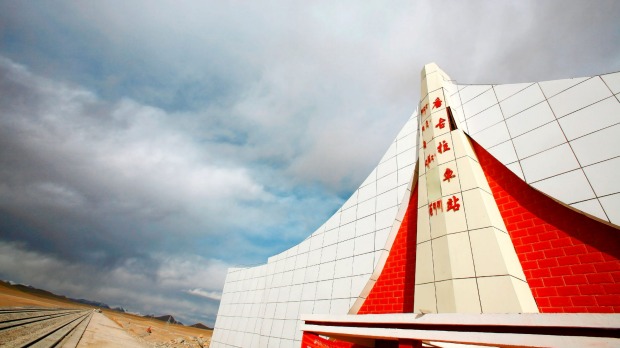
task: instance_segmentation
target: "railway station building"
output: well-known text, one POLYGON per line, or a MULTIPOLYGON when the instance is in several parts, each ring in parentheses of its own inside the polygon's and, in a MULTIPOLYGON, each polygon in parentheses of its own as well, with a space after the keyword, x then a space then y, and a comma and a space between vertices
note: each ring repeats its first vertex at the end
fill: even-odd
POLYGON ((620 73, 531 83, 475 85, 459 84, 432 62, 422 68, 419 110, 408 119, 373 171, 334 215, 298 245, 269 258, 265 265, 228 270, 212 341, 212 347, 374 347, 533 346, 620 346, 620 147, 620 73))

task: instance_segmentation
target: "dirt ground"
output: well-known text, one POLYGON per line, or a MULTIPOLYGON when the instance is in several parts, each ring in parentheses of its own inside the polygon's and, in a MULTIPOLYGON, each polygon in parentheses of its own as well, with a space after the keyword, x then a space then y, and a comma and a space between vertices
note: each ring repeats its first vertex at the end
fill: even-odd
MULTIPOLYGON (((140 341, 151 347, 183 347, 187 348, 192 347, 209 347, 210 340, 213 331, 173 324, 169 324, 155 319, 142 317, 126 313, 122 313, 103 309, 102 312, 126 331, 140 341), (149 327, 151 332, 147 332, 149 327)), ((4 283, 0 282, 0 308, 5 307, 44 307, 67 308, 81 308, 90 309, 94 307, 73 302, 36 293, 30 293, 16 289, 4 283)))

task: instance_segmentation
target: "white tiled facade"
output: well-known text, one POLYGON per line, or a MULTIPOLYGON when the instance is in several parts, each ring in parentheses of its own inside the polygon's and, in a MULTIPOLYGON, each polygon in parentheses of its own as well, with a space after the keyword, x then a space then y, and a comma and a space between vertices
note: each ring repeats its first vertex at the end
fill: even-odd
POLYGON ((300 244, 269 259, 266 265, 256 267, 229 269, 212 340, 212 347, 300 347, 299 315, 304 314, 347 314, 352 308, 359 307, 378 274, 373 274, 378 263, 384 263, 393 240, 408 205, 417 155, 417 116, 415 113, 406 123, 377 166, 362 184, 333 216, 300 244))
MULTIPOLYGON (((418 203, 415 309, 419 311, 444 312, 528 312, 528 288, 511 242, 466 134, 470 136, 518 176, 533 187, 574 208, 615 225, 620 225, 620 181, 615 178, 620 171, 620 73, 545 82, 498 85, 458 85, 442 74, 428 74, 428 82, 423 80, 420 106, 431 105, 438 96, 444 104, 409 119, 372 173, 334 215, 299 245, 269 259, 267 264, 258 267, 229 269, 212 340, 212 347, 300 347, 301 333, 298 329, 300 314, 337 314, 356 313, 380 273, 408 205, 413 183, 418 182, 418 203), (437 219, 437 215, 429 216, 429 203, 440 199, 445 210, 448 199, 454 197, 463 205, 462 211, 453 211, 454 219, 437 219), (427 118, 435 125, 446 106, 450 106, 458 129, 420 132, 427 118), (426 167, 424 141, 430 149, 436 149, 445 141, 451 152, 449 156, 439 155, 426 167), (460 180, 442 181, 447 168, 453 168, 460 180), (432 88, 433 84, 441 84, 441 89, 432 88), (494 209, 476 209, 477 205, 494 209), (512 296, 516 301, 505 301, 512 296), (419 178, 415 177, 417 165, 419 178)), ((427 73, 436 65, 430 64, 425 67, 427 73)))
POLYGON ((464 130, 495 157, 529 184, 548 195, 574 208, 616 225, 620 225, 620 181, 615 178, 620 171, 620 72, 598 76, 532 83, 525 83, 501 85, 459 85, 450 94, 454 112, 464 130))

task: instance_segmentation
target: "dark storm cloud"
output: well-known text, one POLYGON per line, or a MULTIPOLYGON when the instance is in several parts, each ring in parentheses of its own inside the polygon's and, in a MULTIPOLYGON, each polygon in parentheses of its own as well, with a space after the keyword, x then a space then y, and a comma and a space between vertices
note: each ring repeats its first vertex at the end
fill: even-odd
POLYGON ((213 321, 226 267, 230 264, 255 264, 299 242, 323 222, 368 174, 417 104, 420 68, 433 60, 455 79, 464 83, 509 83, 583 76, 620 70, 620 7, 616 1, 579 2, 575 1, 409 1, 371 4, 319 2, 301 3, 270 1, 257 3, 110 1, 0 2, 0 146, 0 276, 80 297, 91 297, 147 313, 158 310, 213 321))

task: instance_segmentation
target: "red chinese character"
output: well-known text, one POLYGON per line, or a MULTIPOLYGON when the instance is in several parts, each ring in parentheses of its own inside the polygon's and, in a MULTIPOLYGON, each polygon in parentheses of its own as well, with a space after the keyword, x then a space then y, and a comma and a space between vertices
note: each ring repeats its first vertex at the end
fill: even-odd
POLYGON ((448 144, 444 139, 438 146, 437 149, 439 153, 443 153, 451 149, 448 144))
POLYGON ((427 128, 429 128, 429 125, 428 118, 425 122, 426 129, 427 128))
POLYGON ((443 181, 448 181, 449 183, 451 179, 455 178, 454 172, 449 168, 446 168, 446 169, 443 175, 444 176, 443 181))
POLYGON ((424 105, 421 109, 422 116, 423 115, 425 115, 428 107, 428 103, 424 105))
POLYGON ((442 101, 438 96, 433 103, 433 108, 437 108, 441 107, 442 103, 442 101))
POLYGON ((460 204, 458 204, 459 198, 455 197, 457 196, 452 196, 454 197, 448 199, 447 204, 447 211, 458 211, 460 208, 460 204))
POLYGON ((440 118, 439 121, 435 127, 436 128, 443 129, 445 126, 445 121, 447 121, 443 118, 440 118))
POLYGON ((430 203, 429 204, 429 212, 430 216, 433 216, 434 214, 438 214, 439 211, 443 211, 442 206, 442 202, 441 200, 437 200, 437 201, 430 203))
POLYGON ((425 131, 425 127, 423 124, 422 129, 423 133, 425 131))
POLYGON ((423 141, 423 147, 425 150, 427 146, 426 141, 423 141))
POLYGON ((433 160, 434 162, 434 155, 428 155, 425 161, 425 165, 427 168, 430 167, 430 164, 433 160))

